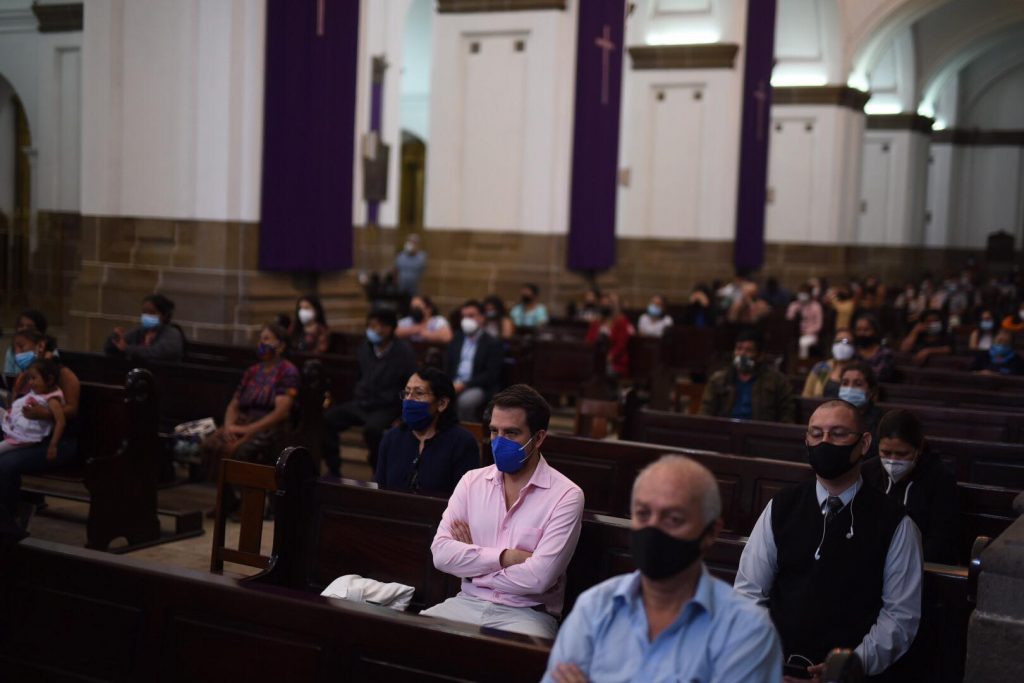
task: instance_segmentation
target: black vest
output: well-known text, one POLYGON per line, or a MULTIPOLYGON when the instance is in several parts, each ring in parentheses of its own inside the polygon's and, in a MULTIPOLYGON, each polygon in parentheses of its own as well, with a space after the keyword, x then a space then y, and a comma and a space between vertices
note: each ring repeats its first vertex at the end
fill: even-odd
POLYGON ((885 561, 893 535, 904 514, 900 506, 872 487, 863 484, 854 499, 828 524, 817 561, 814 554, 822 538, 824 518, 816 494, 814 480, 784 490, 773 498, 771 523, 777 550, 778 572, 770 594, 770 613, 781 638, 785 655, 800 654, 816 663, 823 662, 831 649, 837 647, 855 648, 876 621, 881 608, 885 561), (854 535, 847 539, 851 526, 851 506, 854 535))

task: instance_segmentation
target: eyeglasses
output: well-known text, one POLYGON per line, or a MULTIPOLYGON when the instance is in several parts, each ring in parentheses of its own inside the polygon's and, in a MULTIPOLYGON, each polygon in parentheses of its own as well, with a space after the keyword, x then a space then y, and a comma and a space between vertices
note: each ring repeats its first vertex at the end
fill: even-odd
POLYGON ((405 400, 424 401, 428 400, 433 394, 428 390, 424 390, 420 388, 410 389, 407 388, 399 391, 399 400, 405 400))
POLYGON ((843 427, 837 427, 827 430, 816 427, 812 427, 807 429, 806 436, 807 440, 816 443, 823 441, 826 436, 831 436, 832 442, 842 442, 849 441, 851 438, 859 436, 859 432, 843 427))

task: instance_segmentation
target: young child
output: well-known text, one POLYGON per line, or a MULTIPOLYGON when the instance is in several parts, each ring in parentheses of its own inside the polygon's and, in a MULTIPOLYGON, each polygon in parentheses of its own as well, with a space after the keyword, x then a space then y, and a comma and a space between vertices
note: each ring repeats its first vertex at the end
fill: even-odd
POLYGON ((54 460, 57 455, 57 446, 65 428, 65 418, 63 409, 64 397, 58 385, 60 370, 56 363, 48 359, 36 359, 25 372, 25 381, 29 390, 25 395, 15 400, 10 410, 6 411, 0 408, 0 422, 4 437, 0 445, 0 456, 12 450, 37 444, 53 433, 47 453, 47 460, 54 460), (53 416, 53 421, 42 419, 32 419, 25 416, 25 408, 36 405, 45 407, 53 416))

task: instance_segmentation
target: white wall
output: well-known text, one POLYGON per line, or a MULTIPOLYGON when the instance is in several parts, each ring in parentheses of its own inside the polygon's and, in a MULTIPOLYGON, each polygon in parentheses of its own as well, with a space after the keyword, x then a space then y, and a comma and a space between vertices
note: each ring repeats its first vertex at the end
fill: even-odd
POLYGON ((949 243, 957 204, 955 172, 961 162, 962 148, 947 143, 943 144, 931 143, 929 151, 929 160, 927 176, 927 219, 925 225, 923 244, 929 247, 944 247, 949 243))
POLYGON ((924 218, 929 139, 923 134, 906 130, 867 130, 864 135, 864 150, 861 181, 861 202, 856 243, 868 245, 912 246, 921 244, 924 234, 924 218))
POLYGON ((576 2, 566 11, 543 11, 437 15, 434 20, 430 145, 427 162, 425 222, 428 227, 502 230, 515 229, 537 233, 563 233, 567 231, 575 72, 576 2), (526 43, 523 53, 514 50, 516 40, 526 43), (471 55, 470 45, 478 42, 481 51, 471 55))
POLYGON ((840 66, 840 37, 838 31, 838 8, 836 0, 780 0, 777 9, 775 37, 775 65, 772 76, 772 84, 776 86, 819 86, 828 83, 845 83, 846 77, 840 66))
POLYGON ((434 3, 430 0, 414 0, 408 12, 403 39, 403 56, 400 67, 400 126, 402 130, 407 130, 423 140, 429 140, 430 81, 434 3))
POLYGON ((766 240, 777 242, 850 243, 855 242, 860 180, 860 163, 865 115, 845 107, 797 105, 774 105, 771 112, 772 122, 769 150, 769 198, 766 214, 766 240))
POLYGON ((620 187, 618 201, 618 235, 635 237, 730 240, 734 234, 738 170, 742 69, 632 71, 628 59, 623 91, 622 137, 620 143, 620 165, 629 175, 629 185, 620 187))
POLYGON ((82 63, 82 170, 82 212, 86 214, 144 216, 170 218, 255 221, 259 217, 265 34, 265 3, 258 0, 181 0, 171 3, 154 0, 86 0, 82 63))

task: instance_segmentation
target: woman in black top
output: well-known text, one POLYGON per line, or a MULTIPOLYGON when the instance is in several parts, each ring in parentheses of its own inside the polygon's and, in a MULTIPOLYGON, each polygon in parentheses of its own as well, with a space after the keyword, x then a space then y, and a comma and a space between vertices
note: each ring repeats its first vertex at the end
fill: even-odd
POLYGON ((921 532, 924 562, 959 565, 958 538, 958 493, 955 479, 942 462, 930 449, 924 437, 920 421, 911 411, 898 409, 889 411, 881 420, 878 427, 879 457, 866 462, 862 469, 862 476, 869 485, 874 485, 902 504, 921 532))
POLYGON ((461 478, 467 471, 480 467, 480 450, 476 439, 459 425, 455 405, 455 390, 451 379, 437 368, 425 367, 415 372, 407 381, 405 389, 401 392, 403 424, 389 430, 382 438, 374 480, 383 488, 450 495, 461 478))

